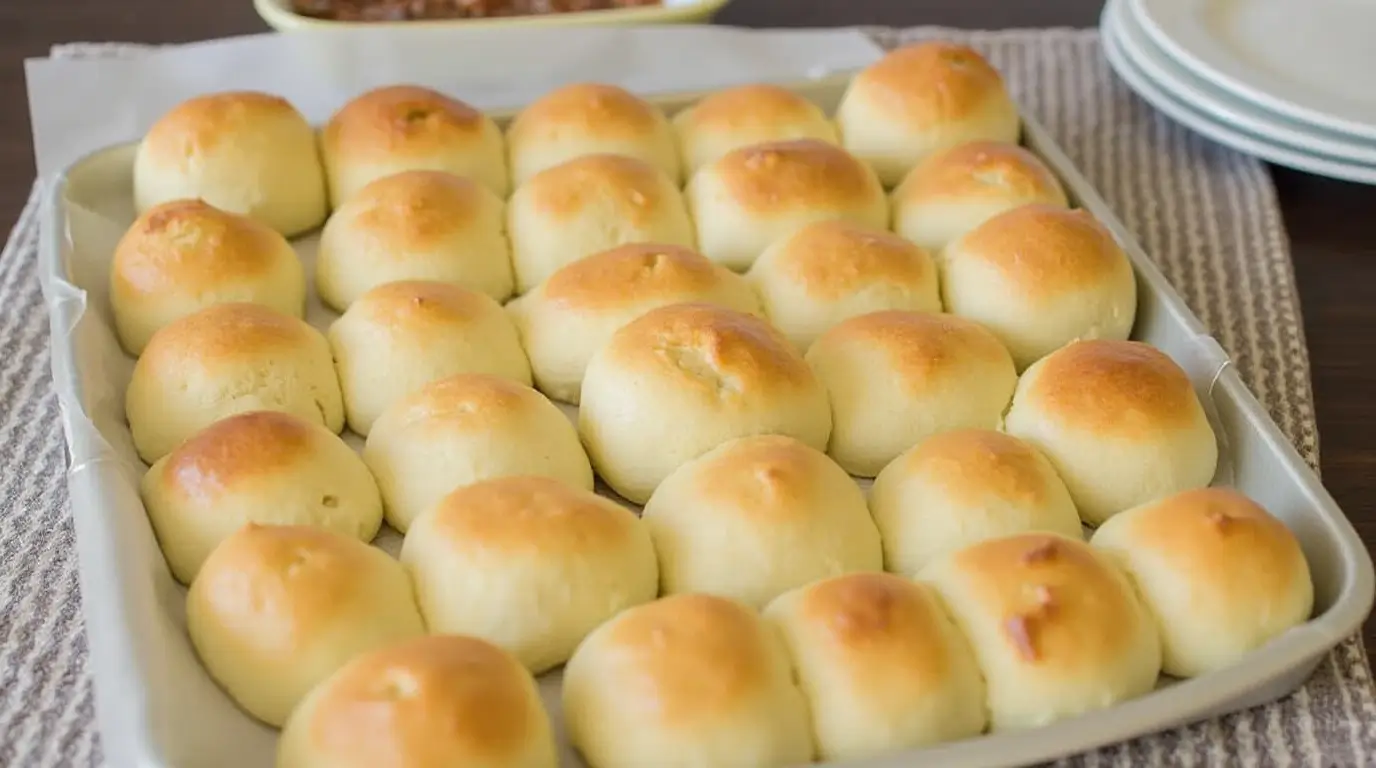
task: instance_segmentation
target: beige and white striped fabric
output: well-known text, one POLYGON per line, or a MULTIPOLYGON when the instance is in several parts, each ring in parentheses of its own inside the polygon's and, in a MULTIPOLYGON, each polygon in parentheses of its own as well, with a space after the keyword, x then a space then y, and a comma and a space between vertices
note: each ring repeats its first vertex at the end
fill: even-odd
MULTIPOLYGON (((1318 451, 1307 356, 1293 275, 1271 179, 1260 162, 1213 145, 1156 115, 1114 78, 1102 57, 1096 32, 1064 30, 981 33, 921 29, 904 31, 870 30, 883 45, 933 36, 968 40, 986 53, 1006 75, 1023 105, 1043 122, 1146 247, 1189 304, 1232 355, 1242 375, 1309 462, 1317 464, 1318 451)), ((67 501, 63 439, 50 378, 47 324, 35 271, 37 197, 30 200, 0 259, 0 563, 0 766, 88 766, 102 763, 80 609, 72 523, 67 501)), ((1264 765, 1361 766, 1376 763, 1376 707, 1370 669, 1360 642, 1350 639, 1325 661, 1301 691, 1278 703, 1062 761, 1068 765, 1264 765)), ((55 56, 137 56, 136 46, 61 46, 55 56)))

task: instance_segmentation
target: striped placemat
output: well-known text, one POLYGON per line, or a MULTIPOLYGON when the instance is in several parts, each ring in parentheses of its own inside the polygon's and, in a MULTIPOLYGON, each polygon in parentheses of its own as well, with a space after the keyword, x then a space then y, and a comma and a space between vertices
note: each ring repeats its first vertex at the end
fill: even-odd
MULTIPOLYGON (((1293 272, 1273 185, 1262 163, 1212 144, 1157 115, 1115 78, 1102 58, 1097 32, 1074 30, 975 32, 925 28, 910 30, 867 30, 884 45, 931 37, 966 40, 984 52, 1005 75, 1023 106, 1042 122, 1133 231, 1185 299, 1232 356, 1241 374, 1308 462, 1317 467, 1318 448, 1307 357, 1293 272)), ((65 452, 49 370, 48 329, 36 274, 37 194, 31 198, 0 256, 0 467, 0 591, 5 609, 0 615, 0 766, 85 766, 103 763, 95 721, 77 579, 73 530, 65 483, 65 452)), ((1376 706, 1370 670, 1359 638, 1341 644, 1299 692, 1277 703, 1064 760, 1066 765, 1270 765, 1361 766, 1376 763, 1376 706)), ((104 57, 138 55, 144 48, 119 44, 77 44, 54 48, 55 56, 104 57)))

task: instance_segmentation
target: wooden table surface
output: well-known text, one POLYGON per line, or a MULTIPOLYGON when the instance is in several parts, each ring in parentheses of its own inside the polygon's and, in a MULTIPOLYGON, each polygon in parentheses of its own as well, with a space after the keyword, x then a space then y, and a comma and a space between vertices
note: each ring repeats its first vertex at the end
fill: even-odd
MULTIPOLYGON (((1277 168, 1274 174, 1289 236, 1301 295, 1312 365, 1325 483, 1370 546, 1376 542, 1376 190, 1277 168)), ((52 43, 82 41, 180 42, 266 31, 247 0, 53 0, 26 2, 0 2, 0 100, 12 106, 0 112, 0 216, 12 223, 24 203, 34 175, 21 58, 44 55, 52 43)), ((737 0, 717 18, 722 23, 749 26, 823 26, 865 24, 904 26, 934 24, 978 28, 1095 25, 1103 2, 1096 0, 1055 0, 1051 2, 1010 2, 1006 0, 737 0)), ((1365 627, 1368 648, 1376 641, 1376 621, 1365 627)))

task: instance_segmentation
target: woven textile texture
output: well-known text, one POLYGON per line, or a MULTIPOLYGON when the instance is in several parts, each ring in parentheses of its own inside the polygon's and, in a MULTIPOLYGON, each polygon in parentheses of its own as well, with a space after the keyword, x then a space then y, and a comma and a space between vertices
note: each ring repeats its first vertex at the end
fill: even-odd
MULTIPOLYGON (((1317 465, 1318 451, 1307 356, 1294 279, 1273 184, 1261 162, 1211 144, 1157 115, 1115 78, 1101 56, 1097 32, 1072 30, 985 32, 928 29, 898 30, 868 30, 884 46, 933 36, 968 41, 986 54, 1005 75, 1023 107, 1042 122, 1123 219, 1192 308, 1228 350, 1246 381, 1310 464, 1317 465)), ((49 367, 48 327, 35 270, 38 196, 34 193, 0 256, 0 467, 0 638, 0 766, 89 766, 103 763, 95 722, 77 577, 75 544, 64 474, 66 457, 49 367)), ((1358 638, 1342 643, 1300 691, 1274 704, 1061 761, 1065 765, 1273 765, 1358 766, 1376 763, 1376 707, 1369 666, 1358 638)), ((53 55, 90 57, 138 55, 138 46, 84 44, 58 47, 53 55)))

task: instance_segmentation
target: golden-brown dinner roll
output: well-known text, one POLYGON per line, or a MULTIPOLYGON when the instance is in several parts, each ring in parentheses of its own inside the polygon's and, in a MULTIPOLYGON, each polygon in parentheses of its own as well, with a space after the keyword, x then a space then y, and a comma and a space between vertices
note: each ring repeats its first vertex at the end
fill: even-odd
POLYGON ((321 151, 328 182, 331 204, 337 208, 370 182, 401 172, 417 170, 438 171, 472 179, 503 199, 510 190, 502 132, 491 118, 468 104, 428 88, 411 85, 393 85, 370 90, 349 101, 332 116, 321 132, 321 151))
POLYGON ((505 203, 475 181, 439 172, 414 170, 382 178, 365 186, 334 212, 322 231, 316 263, 316 286, 324 303, 342 312, 367 291, 379 285, 400 280, 426 280, 450 283, 485 293, 500 302, 508 299, 514 288, 509 241, 505 232, 505 203))
POLYGON ((1036 155, 1014 144, 991 141, 974 141, 937 152, 919 163, 904 179, 891 196, 893 231, 934 253, 940 253, 949 243, 999 213, 1025 205, 1037 203, 1064 208, 1069 204, 1061 182, 1036 155))
POLYGON ((565 266, 528 293, 505 306, 518 329, 532 368, 537 388, 553 399, 577 405, 584 372, 591 357, 618 329, 651 309, 678 303, 705 302, 756 315, 761 314, 757 296, 745 279, 690 249, 678 245, 641 243, 619 246, 565 266))
POLYGON ((727 599, 695 593, 667 597, 626 611, 599 627, 581 644, 564 670, 562 700, 570 739, 590 768, 639 768, 661 764, 672 755, 674 764, 702 768, 771 768, 809 763, 814 755, 805 699, 792 680, 789 660, 778 636, 750 609, 727 599))
POLYGON ((1136 314, 1136 278, 1130 261, 1110 232, 1087 212, 1034 203, 996 215, 950 244, 940 256, 942 292, 948 312, 978 321, 995 333, 1010 350, 1019 370, 1075 339, 1128 339, 1136 314))
POLYGON ((513 180, 518 186, 545 170, 585 155, 612 154, 640 160, 660 170, 676 185, 681 178, 680 162, 672 128, 664 113, 658 108, 617 86, 594 83, 574 83, 551 91, 524 108, 507 129, 508 150, 513 180))
POLYGON ((109 290, 116 332, 125 351, 139 356, 154 332, 173 321, 211 305, 228 302, 258 303, 288 315, 303 316, 306 293, 304 268, 288 241, 277 231, 246 217, 221 211, 199 200, 177 200, 152 207, 136 220, 119 241, 112 257, 109 290))
POLYGON ((591 255, 626 243, 651 242, 694 248, 693 229, 680 191, 661 171, 639 160, 613 155, 586 155, 540 172, 516 190, 508 205, 507 216, 517 293, 525 293, 563 267, 591 255))
POLYGON ((596 471, 613 490, 635 503, 643 504, 665 477, 678 467, 733 438, 757 434, 788 434, 815 448, 824 449, 832 426, 825 390, 799 354, 780 333, 756 316, 701 303, 673 305, 652 310, 619 329, 589 362, 580 395, 579 431, 596 471))
POLYGON ((212 677, 246 711, 269 725, 280 727, 298 702, 315 686, 357 655, 425 633, 409 580, 401 564, 381 550, 355 539, 310 526, 278 526, 249 523, 222 542, 211 554, 188 589, 186 609, 187 630, 198 655, 212 677))
POLYGON ((1123 510, 1182 491, 1209 485, 1217 468, 1218 446, 1215 434, 1185 371, 1164 353, 1142 342, 1100 340, 1075 342, 1034 364, 1022 376, 1005 421, 1005 431, 1028 442, 1047 456, 1067 486, 1083 521, 1096 526, 1123 510))
POLYGON ((507 652, 476 638, 451 635, 435 635, 398 643, 356 657, 311 692, 290 716, 278 742, 276 768, 378 768, 385 766, 482 766, 486 768, 557 768, 558 758, 550 721, 533 678, 507 652))
POLYGON ((318 227, 327 215, 326 186, 313 128, 287 100, 263 92, 236 91, 210 94, 186 100, 160 117, 149 129, 138 147, 133 169, 135 206, 142 213, 162 203, 185 199, 200 199, 222 210, 247 216, 289 237, 318 227))
POLYGON ((1030 533, 985 541, 943 556, 925 568, 918 578, 934 586, 957 626, 967 637, 986 682, 987 706, 994 732, 1041 727, 1057 720, 1108 707, 1154 690, 1161 667, 1161 644, 1150 614, 1140 603, 1125 575, 1103 555, 1084 543, 1050 533, 1030 533))
POLYGON ((829 578, 788 592, 772 602, 764 612, 766 621, 778 628, 788 648, 801 689, 807 698, 820 761, 848 761, 976 736, 985 728, 984 684, 969 645, 950 620, 929 587, 890 574, 866 573, 829 578))
POLYGON ((375 421, 387 407, 435 380, 462 373, 487 373, 531 385, 531 370, 514 325, 498 303, 487 295, 442 282, 400 281, 381 285, 362 295, 330 328, 328 334, 341 386, 349 429, 366 437, 375 421))
POLYGON ((962 428, 997 428, 1017 384, 1017 375, 1008 352, 990 332, 974 322, 950 315, 892 310, 858 316, 842 322, 821 335, 808 349, 806 360, 829 393, 833 427, 827 451, 850 474, 872 478, 901 453, 937 432, 962 428))
POLYGON ((879 181, 869 167, 833 144, 809 138, 756 144, 731 151, 699 170, 688 184, 685 196, 701 251, 710 258, 733 269, 745 271, 771 243, 809 223, 839 218, 881 230, 888 226, 888 204, 879 181))
POLYGON ((216 545, 247 523, 314 526, 367 542, 377 534, 382 521, 382 503, 376 483, 356 452, 325 427, 282 412, 256 411, 223 419, 200 431, 154 464, 141 481, 141 495, 153 528, 172 573, 181 582, 189 585, 216 545))
POLYGON ((1234 489, 1208 488, 1187 491, 1122 512, 1103 524, 1094 534, 1090 543, 1113 556, 1134 581, 1141 598, 1156 619, 1162 642, 1163 672, 1176 677, 1194 677, 1237 663, 1242 657, 1310 617, 1314 603, 1313 586, 1307 560, 1293 532, 1259 505, 1234 489))
POLYGON ((936 267, 928 252, 893 234, 841 220, 828 220, 807 225, 771 244, 753 264, 747 275, 759 294, 767 318, 804 352, 822 332, 849 318, 883 310, 942 311, 936 267))
POLYGON ((214 305, 170 323, 153 335, 135 366, 126 393, 126 413, 138 455, 149 465, 171 451, 184 440, 222 418, 244 412, 262 410, 286 412, 340 433, 344 425, 342 398, 326 337, 302 320, 256 304, 230 303, 214 305))
POLYGON ((765 142, 798 139, 815 139, 834 144, 840 141, 835 126, 820 107, 798 94, 776 85, 750 84, 723 89, 712 93, 675 115, 673 122, 686 177, 732 150, 765 142))
POLYGON ((564 663, 589 632, 622 610, 655 599, 659 586, 654 546, 646 527, 631 511, 588 490, 545 477, 509 475, 456 489, 411 522, 400 556, 415 585, 419 605, 430 631, 478 636, 508 650, 535 675, 564 663))
POLYGON ((851 477, 820 451, 788 436, 759 435, 734 439, 677 468, 659 485, 642 512, 659 558, 661 592, 667 594, 694 592, 721 595, 760 609, 781 593, 816 580, 852 572, 881 571, 883 564, 879 533, 870 516, 863 492, 851 477))
POLYGON ((1016 143, 1021 129, 1017 105, 1012 101, 998 72, 974 50, 964 45, 936 41, 917 43, 898 48, 858 74, 849 85, 837 109, 836 119, 844 147, 874 167, 885 186, 896 186, 910 169, 934 152, 974 140, 1016 143))
POLYGON ((385 520, 405 534, 412 520, 455 489, 487 479, 515 475, 551 477, 581 489, 593 489, 593 472, 573 424, 560 409, 537 391, 510 379, 484 374, 461 374, 429 383, 388 408, 374 424, 364 447, 363 458, 376 477, 384 502, 385 520))
POLYGON ((870 509, 883 538, 886 570, 912 576, 938 556, 988 539, 1034 531, 1048 531, 1083 541, 1081 522, 1066 486, 1043 454, 1017 438, 989 429, 958 429, 929 436, 886 466, 876 478, 869 497, 870 509))

